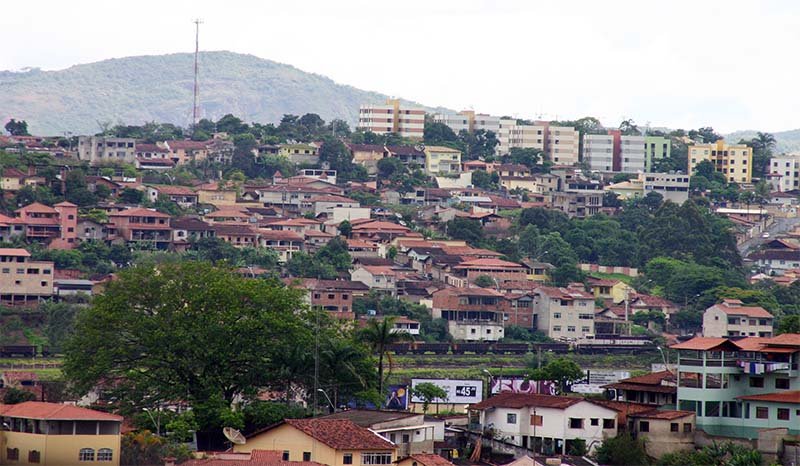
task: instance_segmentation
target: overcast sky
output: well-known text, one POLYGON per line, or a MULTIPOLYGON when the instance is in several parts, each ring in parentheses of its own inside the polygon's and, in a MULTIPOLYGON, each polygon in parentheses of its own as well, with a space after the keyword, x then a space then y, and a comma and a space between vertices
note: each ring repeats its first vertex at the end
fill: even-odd
POLYGON ((643 125, 690 128, 710 125, 723 132, 744 129, 776 131, 800 128, 798 82, 800 39, 800 1, 711 1, 705 0, 657 2, 627 1, 534 1, 410 0, 387 2, 376 0, 192 1, 152 0, 52 1, 29 0, 3 3, 0 13, 0 70, 36 67, 52 70, 114 57, 194 51, 193 18, 202 18, 201 49, 248 53, 328 76, 338 82, 438 106, 526 118, 569 119, 592 115, 611 126, 628 117, 643 125))

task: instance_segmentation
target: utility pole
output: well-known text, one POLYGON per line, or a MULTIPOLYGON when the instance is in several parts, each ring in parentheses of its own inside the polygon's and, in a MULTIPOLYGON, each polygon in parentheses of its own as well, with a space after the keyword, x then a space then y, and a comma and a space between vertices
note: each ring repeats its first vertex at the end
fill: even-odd
POLYGON ((196 125, 199 111, 198 104, 199 91, 198 76, 199 69, 198 65, 199 47, 199 25, 203 23, 203 21, 195 18, 194 23, 196 27, 196 35, 194 61, 194 76, 193 99, 192 125, 194 129, 196 125))

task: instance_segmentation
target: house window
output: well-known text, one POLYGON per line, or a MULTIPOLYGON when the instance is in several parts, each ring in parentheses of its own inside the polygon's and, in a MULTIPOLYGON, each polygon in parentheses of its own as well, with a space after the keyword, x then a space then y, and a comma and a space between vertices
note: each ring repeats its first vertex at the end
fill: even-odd
POLYGON ((603 419, 603 428, 606 429, 613 429, 615 426, 615 420, 613 419, 603 419))
POLYGON ((17 448, 7 448, 7 451, 6 456, 8 460, 18 461, 19 459, 19 449, 17 448))
POLYGON ((777 411, 777 416, 778 420, 784 420, 788 421, 790 418, 790 410, 786 408, 778 408, 777 411))
POLYGON ((716 401, 707 401, 705 404, 705 416, 710 417, 720 417, 720 402, 716 401))
POLYGON ((775 388, 778 389, 789 389, 790 387, 790 381, 789 379, 781 378, 777 378, 775 381, 775 388))
POLYGON ((362 453, 362 465, 387 465, 392 463, 392 457, 391 453, 362 453))
POLYGON ((310 461, 311 461, 311 452, 303 452, 303 461, 307 462, 310 461))
POLYGON ((679 424, 677 423, 671 423, 670 426, 670 431, 673 432, 679 432, 679 424))
POLYGON ((598 426, 599 424, 599 419, 597 418, 591 418, 590 421, 590 425, 593 426, 598 426))
POLYGON ((561 326, 553 326, 553 332, 561 332, 561 326))
POLYGON ((348 465, 353 463, 353 457, 351 453, 347 453, 343 455, 343 464, 347 464, 348 465))
POLYGON ((642 432, 649 432, 649 422, 647 421, 640 421, 639 426, 639 431, 642 432))
POLYGON ((402 437, 402 443, 409 443, 410 441, 410 435, 408 434, 403 434, 402 437))
POLYGON ((98 450, 97 455, 97 461, 109 461, 109 462, 113 460, 113 451, 110 449, 106 448, 102 448, 98 450))
POLYGON ((90 448, 84 448, 79 451, 79 461, 94 461, 95 454, 95 450, 90 448))
POLYGON ((561 317, 561 313, 557 313, 559 312, 555 313, 554 312, 553 317, 555 319, 560 319, 561 317))
MULTIPOLYGON (((290 453, 288 450, 284 450, 282 456, 282 460, 285 461, 289 461, 290 459, 290 453)), ((349 464, 351 463, 346 463, 346 456, 348 455, 345 455, 345 464, 349 464)), ((352 460, 352 455, 350 455, 351 457, 351 462, 352 460)))
POLYGON ((575 332, 576 328, 575 326, 568 326, 567 329, 568 332, 575 332))
POLYGON ((766 407, 756 407, 756 418, 759 419, 768 419, 768 408, 766 407))
POLYGON ((750 387, 759 388, 763 388, 764 386, 764 381, 763 377, 751 377, 749 380, 749 385, 750 387))
POLYGON ((517 422, 517 414, 513 413, 508 413, 507 416, 507 423, 510 424, 516 424, 517 422))
POLYGON ((569 421, 569 428, 574 429, 582 429, 583 427, 583 419, 581 418, 570 418, 569 421))
POLYGON ((692 424, 690 423, 684 423, 683 426, 683 431, 684 433, 688 433, 692 432, 692 424))

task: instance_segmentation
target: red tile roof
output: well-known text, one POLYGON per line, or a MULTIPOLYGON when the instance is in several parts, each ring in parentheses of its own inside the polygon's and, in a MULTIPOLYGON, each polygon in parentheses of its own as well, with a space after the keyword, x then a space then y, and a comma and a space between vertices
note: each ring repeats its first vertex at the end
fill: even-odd
POLYGON ((320 463, 311 461, 284 461, 282 458, 283 453, 278 451, 270 450, 261 450, 255 449, 250 452, 210 452, 204 453, 205 458, 197 458, 181 463, 182 466, 324 466, 320 463))
POLYGON ((675 375, 671 372, 666 370, 664 371, 655 372, 643 375, 620 380, 619 383, 630 383, 646 385, 661 385, 663 381, 675 381, 675 375))
POLYGON ((728 315, 742 315, 755 318, 771 318, 774 316, 763 308, 758 306, 744 306, 740 305, 741 301, 726 300, 723 303, 717 304, 709 308, 706 312, 712 309, 717 309, 728 315))
POLYGON ((30 257, 31 255, 27 250, 20 248, 0 248, 0 256, 5 256, 26 257, 30 257))
POLYGON ((359 426, 347 419, 285 419, 285 423, 332 448, 339 450, 391 450, 396 449, 395 445, 371 430, 359 426))
POLYGON ((355 225, 351 226, 353 231, 376 230, 379 232, 387 231, 390 232, 406 232, 410 231, 410 229, 401 225, 389 222, 379 221, 372 221, 372 222, 355 225))
POLYGON ((121 217, 148 217, 167 218, 171 218, 168 214, 144 208, 131 208, 133 209, 128 209, 109 215, 112 217, 118 216, 121 217))
POLYGON ((293 231, 279 230, 272 230, 260 229, 259 232, 261 238, 267 240, 286 241, 303 242, 304 240, 303 236, 293 231))
POLYGON ((470 259, 463 262, 454 268, 479 268, 483 267, 494 268, 517 269, 523 268, 523 266, 519 264, 494 258, 479 258, 475 259, 470 259))
POLYGON ((582 398, 521 393, 500 393, 480 402, 472 406, 473 409, 506 408, 541 407, 560 409, 564 409, 586 400, 582 398))
POLYGON ((317 196, 310 199, 309 202, 330 202, 351 203, 359 203, 356 200, 342 196, 334 195, 325 195, 321 196, 317 196))
POLYGON ((539 292, 549 297, 567 300, 582 299, 594 299, 594 295, 585 291, 571 288, 559 288, 544 286, 538 286, 535 291, 539 292))
POLYGON ((197 193, 190 188, 185 186, 171 185, 153 185, 148 187, 150 187, 158 191, 159 193, 167 195, 197 196, 197 193))
POLYGON ((761 401, 792 404, 800 404, 800 390, 795 390, 793 391, 786 391, 773 393, 741 396, 737 397, 739 399, 754 401, 761 401))
POLYGON ((0 405, 0 415, 8 417, 12 417, 41 420, 83 420, 106 421, 116 421, 120 422, 124 419, 120 416, 70 405, 43 402, 29 401, 18 404, 10 405, 0 405))
POLYGON ((729 344, 735 347, 735 345, 726 338, 716 337, 696 337, 687 341, 670 346, 671 349, 686 350, 698 350, 705 351, 713 349, 725 344, 729 344))
POLYGON ((766 343, 770 345, 787 346, 800 346, 800 334, 792 333, 786 333, 770 338, 766 339, 766 343))
POLYGON ((418 453, 403 459, 410 459, 422 466, 453 466, 453 463, 444 458, 439 455, 426 453, 418 453))
POLYGON ((57 214, 58 212, 51 207, 45 205, 38 202, 35 202, 16 210, 15 212, 25 212, 42 213, 57 214))

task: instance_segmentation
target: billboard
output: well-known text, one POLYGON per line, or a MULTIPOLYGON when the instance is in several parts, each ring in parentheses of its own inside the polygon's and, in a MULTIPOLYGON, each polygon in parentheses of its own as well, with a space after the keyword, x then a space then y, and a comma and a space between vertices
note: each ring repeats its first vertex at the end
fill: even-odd
POLYGON ((588 394, 599 394, 604 392, 601 386, 617 382, 622 379, 630 378, 630 371, 599 370, 591 369, 586 371, 584 380, 573 383, 567 390, 577 393, 588 394))
POLYGON ((558 386, 557 382, 553 381, 541 381, 527 380, 523 377, 499 377, 491 379, 491 394, 506 393, 541 394, 552 395, 556 395, 558 386))
POLYGON ((447 397, 443 400, 436 399, 431 402, 435 404, 471 404, 480 402, 483 398, 483 380, 433 379, 412 379, 412 396, 411 401, 415 403, 422 403, 422 399, 413 395, 413 388, 422 383, 431 383, 441 388, 447 393, 447 397))
POLYGON ((384 405, 385 409, 396 410, 404 410, 408 408, 408 396, 409 394, 407 385, 390 385, 388 388, 389 392, 384 405))

